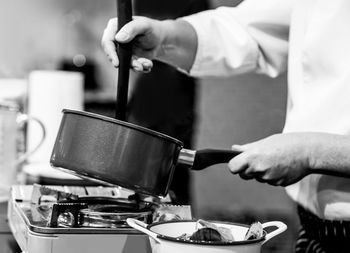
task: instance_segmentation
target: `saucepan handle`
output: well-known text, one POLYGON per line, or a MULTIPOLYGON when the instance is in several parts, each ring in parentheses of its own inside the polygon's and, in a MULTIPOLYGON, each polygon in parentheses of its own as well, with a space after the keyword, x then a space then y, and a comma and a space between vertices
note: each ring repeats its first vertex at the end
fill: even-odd
POLYGON ((230 150, 209 149, 197 150, 197 151, 186 149, 181 149, 179 157, 178 162, 184 164, 188 165, 192 167, 191 169, 194 170, 201 170, 212 165, 222 163, 227 163, 234 157, 240 154, 242 152, 230 150))
POLYGON ((287 229, 287 225, 282 222, 278 221, 270 221, 272 222, 267 222, 263 224, 262 225, 263 228, 270 227, 277 227, 277 229, 271 232, 266 234, 265 239, 263 242, 263 244, 270 240, 272 238, 283 232, 287 229))
POLYGON ((147 228, 147 224, 143 222, 136 219, 131 218, 127 218, 126 222, 130 227, 135 228, 135 229, 148 235, 158 243, 161 243, 157 236, 157 234, 151 231, 147 228))

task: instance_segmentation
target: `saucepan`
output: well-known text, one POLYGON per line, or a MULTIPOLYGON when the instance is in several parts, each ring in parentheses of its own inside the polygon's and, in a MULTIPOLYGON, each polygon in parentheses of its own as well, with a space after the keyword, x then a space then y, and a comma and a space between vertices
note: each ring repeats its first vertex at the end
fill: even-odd
POLYGON ((173 221, 159 222, 148 225, 138 220, 129 217, 127 220, 128 225, 148 235, 150 239, 151 248, 153 253, 175 253, 179 252, 184 253, 235 253, 257 253, 261 252, 261 246, 272 238, 285 231, 287 227, 283 222, 277 221, 272 221, 264 223, 262 225, 264 229, 268 227, 276 227, 276 229, 270 232, 263 231, 263 237, 250 240, 244 240, 245 235, 248 230, 249 226, 243 224, 220 222, 215 222, 214 224, 219 227, 229 228, 233 234, 234 241, 230 242, 198 241, 178 239, 184 234, 193 234, 196 230, 196 221, 192 220, 173 221))
POLYGON ((142 193, 157 196, 166 196, 177 163, 186 164, 194 170, 200 170, 217 163, 226 163, 240 152, 235 151, 207 149, 203 150, 192 150, 184 149, 181 141, 161 133, 136 125, 105 116, 92 113, 65 109, 63 115, 50 160, 52 166, 76 175, 96 180, 102 183, 122 186, 142 193))

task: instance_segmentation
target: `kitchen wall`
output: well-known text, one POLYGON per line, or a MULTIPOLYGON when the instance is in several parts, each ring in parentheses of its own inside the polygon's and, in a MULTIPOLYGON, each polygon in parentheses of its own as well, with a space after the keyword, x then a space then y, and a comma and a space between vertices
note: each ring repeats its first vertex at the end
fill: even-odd
POLYGON ((103 30, 108 20, 116 15, 116 6, 115 1, 107 0, 101 0, 97 1, 91 0, 65 0, 61 1, 51 0, 0 0, 0 29, 1 33, 0 46, 0 78, 9 78, 13 77, 18 78, 26 77, 29 71, 36 69, 58 69, 65 59, 71 60, 75 55, 84 55, 87 60, 91 60, 96 67, 96 78, 101 89, 114 94, 114 86, 116 78, 116 72, 104 55, 100 42, 103 30))
MULTIPOLYGON (((212 79, 202 80, 198 95, 198 115, 196 144, 197 148, 212 147, 216 148, 229 149, 232 144, 242 144, 260 139, 275 133, 280 133, 284 123, 286 94, 286 81, 284 76, 274 79, 259 75, 250 74, 224 79, 212 79)), ((245 181, 237 176, 231 176, 224 165, 217 165, 202 171, 192 173, 195 180, 194 188, 196 204, 199 214, 209 206, 231 209, 249 208, 270 209, 277 209, 281 211, 288 211, 290 206, 282 188, 274 187, 252 181, 245 181)))

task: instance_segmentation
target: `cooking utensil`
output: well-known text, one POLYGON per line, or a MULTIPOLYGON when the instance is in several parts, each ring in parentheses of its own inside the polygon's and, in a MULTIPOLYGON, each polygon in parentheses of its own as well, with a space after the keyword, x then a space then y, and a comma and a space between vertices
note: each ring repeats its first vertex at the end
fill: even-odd
POLYGON ((224 253, 228 252, 237 253, 257 253, 261 251, 261 246, 274 237, 286 230, 287 226, 283 223, 279 221, 273 221, 262 224, 263 228, 272 227, 277 227, 277 229, 268 233, 265 230, 263 237, 256 239, 248 240, 244 240, 244 237, 249 227, 248 225, 218 222, 213 223, 220 227, 225 227, 231 229, 235 241, 229 242, 183 240, 178 238, 185 233, 188 234, 193 234, 196 230, 196 221, 190 220, 161 222, 148 225, 140 221, 130 218, 127 221, 128 225, 148 235, 149 237, 153 253, 173 253, 177 252, 186 253, 194 253, 198 252, 205 253, 224 253))
POLYGON ((63 110, 63 116, 50 161, 52 166, 79 176, 100 181, 102 183, 122 186, 143 193, 158 196, 163 196, 167 194, 176 163, 186 164, 194 170, 200 170, 217 163, 226 163, 240 152, 228 150, 201 150, 197 151, 184 149, 182 142, 169 136, 126 122, 91 113, 71 110, 63 110))

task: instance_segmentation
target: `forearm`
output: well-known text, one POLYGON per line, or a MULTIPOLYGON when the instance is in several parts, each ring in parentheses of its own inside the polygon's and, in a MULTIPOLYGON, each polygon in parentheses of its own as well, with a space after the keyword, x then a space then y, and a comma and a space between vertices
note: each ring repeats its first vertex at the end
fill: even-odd
POLYGON ((324 174, 339 176, 350 177, 350 136, 345 135, 325 134, 319 133, 321 134, 314 134, 314 139, 311 146, 309 154, 309 161, 311 173, 324 174))
POLYGON ((196 33, 194 29, 188 22, 181 20, 166 20, 162 21, 163 39, 161 49, 157 57, 158 60, 165 62, 184 70, 188 72, 191 68, 193 64, 196 55, 197 47, 197 37, 196 33))

